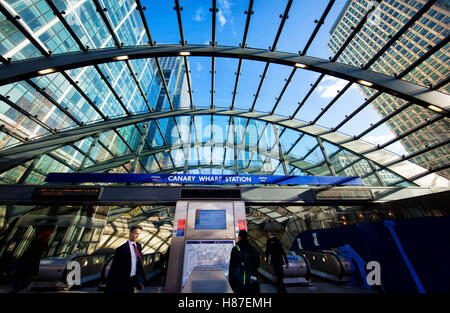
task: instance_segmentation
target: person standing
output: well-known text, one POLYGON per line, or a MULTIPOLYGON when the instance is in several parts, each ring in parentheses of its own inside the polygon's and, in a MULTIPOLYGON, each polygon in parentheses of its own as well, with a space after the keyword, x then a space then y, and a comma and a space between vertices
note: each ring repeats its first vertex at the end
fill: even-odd
POLYGON ((238 241, 231 251, 229 269, 229 283, 235 293, 248 293, 259 292, 259 284, 257 280, 257 271, 260 265, 260 259, 259 254, 255 247, 250 244, 248 240, 248 233, 244 230, 240 230, 238 236, 238 241))
POLYGON ((130 229, 129 236, 129 240, 124 244, 116 249, 113 260, 107 279, 107 283, 105 292, 110 293, 134 293, 134 289, 143 290, 145 279, 145 275, 142 262, 142 249, 140 243, 136 242, 143 228, 139 226, 135 226, 130 229))
POLYGON ((283 264, 285 264, 287 269, 289 266, 288 260, 285 252, 279 239, 275 237, 272 231, 268 231, 269 238, 266 243, 266 261, 269 261, 270 257, 270 262, 274 270, 277 281, 277 291, 280 293, 285 293, 287 292, 283 282, 283 264))
POLYGON ((13 293, 20 292, 27 289, 30 285, 34 276, 38 275, 39 271, 41 257, 47 252, 49 240, 54 230, 47 229, 39 232, 30 244, 30 245, 23 255, 18 261, 18 263, 16 266, 16 271, 13 277, 14 281, 12 289, 8 292, 13 293))

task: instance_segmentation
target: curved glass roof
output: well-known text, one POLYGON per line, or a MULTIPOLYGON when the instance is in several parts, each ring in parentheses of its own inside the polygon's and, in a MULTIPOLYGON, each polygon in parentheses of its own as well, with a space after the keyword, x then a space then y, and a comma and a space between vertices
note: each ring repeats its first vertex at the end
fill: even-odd
POLYGON ((198 173, 361 176, 365 186, 405 186, 448 187, 449 169, 449 64, 448 26, 449 14, 445 1, 418 1, 395 6, 391 1, 325 1, 303 2, 290 0, 273 3, 254 1, 108 1, 104 0, 82 1, 59 0, 33 1, 0 0, 0 121, 0 182, 10 184, 42 184, 48 172, 198 173))

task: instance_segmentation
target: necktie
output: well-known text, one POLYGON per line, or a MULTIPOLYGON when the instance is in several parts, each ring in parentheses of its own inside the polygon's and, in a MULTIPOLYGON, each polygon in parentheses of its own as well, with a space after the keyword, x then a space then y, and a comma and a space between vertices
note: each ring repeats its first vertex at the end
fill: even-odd
POLYGON ((141 262, 142 262, 141 256, 138 250, 136 245, 134 243, 131 245, 133 245, 136 256, 138 257, 141 262))

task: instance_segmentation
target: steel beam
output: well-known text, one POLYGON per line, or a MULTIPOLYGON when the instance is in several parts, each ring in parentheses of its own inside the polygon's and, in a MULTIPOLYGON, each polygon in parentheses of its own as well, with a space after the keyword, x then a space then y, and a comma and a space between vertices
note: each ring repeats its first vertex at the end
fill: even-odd
MULTIPOLYGON (((243 39, 242 42, 238 45, 242 48, 246 48, 246 41, 249 27, 250 23, 251 15, 254 13, 252 9, 254 0, 250 0, 249 2, 249 6, 248 10, 243 13, 248 15, 247 16, 246 21, 244 32, 243 39)), ((239 77, 241 74, 242 59, 239 59, 238 68, 236 74, 235 72, 236 78, 233 94, 232 103, 230 109, 233 110, 235 106, 235 102, 237 91, 239 81, 239 77)))
POLYGON ((272 124, 275 136, 275 140, 277 144, 278 142, 278 150, 280 163, 281 163, 283 167, 284 175, 288 175, 288 171, 287 169, 285 160, 281 143, 279 138, 278 131, 278 126, 272 124))
POLYGON ((82 161, 79 167, 79 171, 83 169, 85 165, 87 160, 98 141, 100 136, 99 135, 95 135, 91 144, 82 161))
POLYGON ((317 140, 323 155, 326 161, 326 163, 329 169, 331 174, 334 176, 336 176, 336 173, 332 164, 330 160, 324 147, 321 139, 319 138, 317 138, 317 140))
MULTIPOLYGON (((396 76, 396 78, 401 79, 414 69, 420 64, 422 63, 443 47, 448 43, 450 39, 450 34, 446 37, 437 44, 430 49, 419 58, 411 64, 409 66, 396 76)), ((357 114, 365 108, 369 104, 382 94, 381 90, 376 92, 360 106, 349 115, 341 122, 335 127, 331 130, 338 130, 357 114)), ((437 90, 447 84, 449 80, 449 76, 435 85, 430 87, 430 90, 437 90)), ((406 105, 411 105, 412 102, 406 105)), ((398 114, 396 111, 394 114, 398 114)))
MULTIPOLYGON (((27 205, 43 204, 86 205, 173 205, 181 198, 181 189, 199 189, 199 187, 185 186, 102 186, 103 191, 99 200, 85 200, 81 198, 73 201, 65 200, 59 200, 39 201, 34 198, 33 194, 36 187, 50 188, 59 186, 47 185, 0 185, 0 204, 27 205)), ((331 205, 366 205, 370 203, 377 203, 422 196, 437 196, 428 188, 406 187, 359 187, 358 189, 364 192, 370 191, 374 196, 373 200, 362 200, 339 198, 332 200, 316 200, 314 193, 324 189, 320 187, 282 186, 242 186, 241 191, 241 199, 248 205, 316 205, 320 206, 331 205)), ((329 190, 346 192, 347 187, 329 187, 329 190)), ((92 188, 92 186, 76 186, 77 189, 92 188)), ((202 186, 201 189, 227 189, 202 186)), ((448 194, 449 190, 441 193, 448 194)))
MULTIPOLYGON (((0 172, 3 172, 26 161, 33 159, 36 155, 48 153, 70 143, 92 136, 98 132, 104 132, 116 128, 144 121, 179 116, 208 115, 213 114, 217 115, 238 117, 258 120, 271 123, 305 133, 312 136, 321 138, 334 144, 344 148, 355 154, 372 160, 381 168, 395 160, 403 161, 399 157, 384 151, 377 150, 377 154, 367 152, 372 146, 366 143, 356 140, 349 141, 349 137, 339 133, 332 133, 324 132, 323 128, 313 125, 308 125, 304 123, 277 116, 248 112, 224 110, 196 109, 194 110, 183 110, 160 112, 146 113, 103 121, 79 127, 54 134, 38 139, 7 149, 0 151, 0 172)), ((399 172, 395 169, 390 169, 396 174, 403 177, 414 176, 414 174, 399 172)), ((409 164, 408 167, 418 167, 412 171, 416 173, 421 168, 413 164, 409 164)))
POLYGON ((320 19, 321 20, 316 20, 313 22, 317 23, 317 24, 307 43, 303 49, 304 50, 299 51, 299 54, 303 56, 306 55, 307 51, 318 32, 321 26, 324 24, 326 16, 327 16, 333 5, 335 1, 336 0, 330 0, 327 6, 320 19))
MULTIPOLYGON (((371 7, 373 8, 369 9, 353 30, 339 49, 333 57, 330 57, 330 62, 336 62, 340 56, 350 43, 363 26, 365 23, 368 17, 372 12, 375 8, 376 7, 371 7)), ((292 115, 292 118, 296 118, 295 117, 306 102, 309 97, 327 73, 322 73, 316 81, 312 86, 312 87, 307 94, 299 104, 299 105, 292 115)))
POLYGON ((446 94, 400 79, 383 74, 340 63, 317 58, 282 52, 274 52, 266 50, 230 47, 215 47, 200 45, 181 46, 177 45, 152 46, 145 46, 90 50, 86 52, 74 52, 55 55, 48 57, 40 57, 22 61, 13 62, 0 67, 0 86, 28 78, 40 76, 37 71, 50 68, 59 71, 103 63, 114 62, 114 57, 126 55, 131 59, 163 57, 168 56, 178 56, 181 51, 188 51, 193 56, 209 56, 233 58, 267 62, 295 67, 295 64, 300 63, 305 65, 307 70, 319 72, 356 83, 364 80, 373 83, 371 87, 422 106, 428 109, 429 104, 444 109, 443 115, 449 116, 450 96, 446 94))

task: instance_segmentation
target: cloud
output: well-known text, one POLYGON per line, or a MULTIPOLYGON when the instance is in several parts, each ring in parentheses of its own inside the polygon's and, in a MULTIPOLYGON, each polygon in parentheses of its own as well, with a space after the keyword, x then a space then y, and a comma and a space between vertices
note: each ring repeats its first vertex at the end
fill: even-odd
POLYGON ((231 9, 232 3, 227 0, 219 0, 218 3, 219 12, 217 13, 217 17, 221 27, 223 27, 229 20, 231 24, 233 24, 232 17, 232 13, 231 9))
POLYGON ((394 138, 395 136, 392 134, 386 134, 388 135, 370 136, 364 137, 363 139, 368 142, 374 144, 381 144, 385 142, 394 138))
POLYGON ((226 19, 221 11, 220 10, 217 14, 218 19, 220 24, 221 24, 222 28, 226 23, 227 21, 226 19))
POLYGON ((230 22, 233 26, 232 28, 232 32, 233 36, 237 37, 235 36, 237 36, 236 28, 235 30, 234 23, 234 17, 233 17, 229 20, 230 22))
MULTIPOLYGON (((232 4, 227 0, 220 0, 218 1, 219 13, 218 11, 217 15, 218 23, 219 21, 221 27, 224 27, 227 22, 229 21, 233 24, 231 13, 232 13, 230 8, 232 4)), ((203 7, 199 7, 196 11, 193 20, 200 22, 204 21, 206 17, 206 15, 205 11, 203 7)))
POLYGON ((202 66, 201 63, 197 63, 195 68, 196 70, 196 71, 200 72, 202 70, 202 66))
POLYGON ((231 3, 227 0, 219 0, 218 2, 222 9, 226 14, 230 14, 231 13, 230 6, 231 8, 231 3))
MULTIPOLYGON (((368 136, 363 138, 363 140, 375 145, 380 144, 382 144, 396 137, 392 134, 386 134, 388 135, 374 136, 368 136)), ((406 154, 404 155, 408 155, 407 151, 405 149, 399 141, 395 142, 395 143, 390 145, 383 149, 383 150, 387 150, 395 153, 401 155, 406 154)))
MULTIPOLYGON (((340 92, 346 85, 347 85, 348 81, 333 77, 325 77, 317 88, 317 90, 322 98, 334 98, 337 94, 339 89, 340 92)), ((353 85, 348 89, 353 89, 357 90, 357 86, 353 85)))
POLYGON ((199 7, 196 12, 194 18, 194 20, 199 22, 203 21, 205 16, 204 12, 203 7, 199 7))

